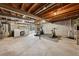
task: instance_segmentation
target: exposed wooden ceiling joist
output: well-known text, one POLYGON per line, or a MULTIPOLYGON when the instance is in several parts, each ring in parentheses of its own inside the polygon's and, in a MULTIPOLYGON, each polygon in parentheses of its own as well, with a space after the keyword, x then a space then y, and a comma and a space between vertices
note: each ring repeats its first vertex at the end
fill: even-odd
POLYGON ((40 13, 45 11, 51 7, 54 6, 54 3, 51 3, 49 4, 42 9, 36 13, 36 15, 40 13))
POLYGON ((49 13, 47 12, 51 11, 51 9, 52 9, 58 5, 59 6, 61 4, 57 4, 55 3, 54 5, 49 8, 38 14, 36 15, 41 16, 45 13, 49 13))
POLYGON ((27 13, 29 9, 34 3, 24 3, 24 8, 27 13))
POLYGON ((15 4, 11 3, 12 7, 17 8, 18 8, 15 4))
POLYGON ((45 15, 43 15, 47 17, 44 18, 48 18, 48 19, 58 15, 64 13, 75 10, 77 9, 79 9, 78 6, 79 8, 79 5, 75 4, 77 5, 71 6, 73 4, 68 4, 70 5, 67 5, 54 11, 52 11, 45 15), (54 14, 55 12, 56 14, 57 15, 54 14), (48 16, 46 16, 46 15, 47 15, 48 16))
POLYGON ((64 3, 57 3, 59 4, 55 3, 54 5, 49 8, 38 15, 39 16, 43 17, 44 15, 52 11, 62 7, 66 5, 67 5, 67 3, 63 4, 64 3))
POLYGON ((11 12, 16 13, 22 15, 26 15, 28 17, 33 18, 37 20, 40 20, 43 19, 37 16, 35 16, 31 14, 18 9, 12 8, 11 8, 8 6, 4 4, 0 4, 0 8, 6 10, 7 10, 11 12))
POLYGON ((23 3, 8 3, 9 5, 8 6, 13 8, 20 9, 21 8, 21 4, 23 3))
POLYGON ((79 10, 77 8, 77 10, 65 13, 59 15, 54 17, 47 21, 54 22, 64 20, 70 18, 74 18, 79 16, 79 10))
POLYGON ((24 10, 24 2, 23 4, 22 2, 21 7, 21 8, 19 9, 24 10))
POLYGON ((50 4, 48 3, 41 3, 38 5, 37 6, 32 12, 32 14, 36 15, 37 12, 41 13, 42 12, 38 12, 42 9, 43 9, 44 6, 50 4))
POLYGON ((33 13, 34 15, 38 15, 36 14, 50 3, 44 3, 44 5, 39 8, 34 12, 33 13))
POLYGON ((40 4, 36 3, 34 4, 29 8, 28 13, 29 13, 34 9, 38 6, 36 5, 38 5, 40 4))
POLYGON ((23 3, 22 2, 21 7, 20 9, 24 11, 28 12, 29 8, 34 4, 31 3, 23 3))
POLYGON ((74 4, 70 3, 71 4, 67 3, 66 4, 62 3, 54 3, 56 4, 50 3, 42 3, 44 4, 40 3, 12 3, 8 4, 0 4, 0 8, 5 11, 2 12, 3 13, 5 14, 6 11, 6 14, 8 14, 8 11, 11 12, 11 16, 13 13, 13 16, 19 17, 17 16, 22 17, 26 15, 28 17, 36 19, 41 19, 42 20, 43 19, 51 21, 58 21, 62 19, 66 19, 63 17, 69 17, 74 16, 71 14, 75 14, 74 15, 78 13, 79 11, 78 12, 79 8, 79 4, 72 3, 74 4), (50 8, 46 8, 50 6, 51 6, 50 8), (48 5, 45 5, 46 4, 48 5))
MULTIPOLYGON (((57 9, 59 9, 59 7, 57 8, 57 6, 61 6, 60 8, 62 8, 62 7, 61 4, 55 4, 57 5, 53 6, 53 8, 49 11, 46 13, 42 15, 42 17, 47 16, 49 16, 49 14, 57 11, 57 9)), ((66 6, 66 5, 65 4, 65 6, 66 6)), ((64 7, 64 6, 63 5, 63 7, 64 7)))

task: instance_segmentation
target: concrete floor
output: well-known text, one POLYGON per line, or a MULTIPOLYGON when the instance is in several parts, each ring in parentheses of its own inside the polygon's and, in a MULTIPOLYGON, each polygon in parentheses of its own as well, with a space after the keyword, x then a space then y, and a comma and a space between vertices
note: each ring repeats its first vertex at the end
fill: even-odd
POLYGON ((3 56, 79 56, 79 45, 76 45, 76 40, 72 40, 67 38, 60 38, 62 39, 57 42, 49 40, 48 41, 48 37, 46 40, 46 37, 41 37, 41 39, 38 38, 40 37, 35 37, 34 34, 31 34, 25 37, 15 38, 8 38, 1 40, 0 41, 0 55, 3 56))

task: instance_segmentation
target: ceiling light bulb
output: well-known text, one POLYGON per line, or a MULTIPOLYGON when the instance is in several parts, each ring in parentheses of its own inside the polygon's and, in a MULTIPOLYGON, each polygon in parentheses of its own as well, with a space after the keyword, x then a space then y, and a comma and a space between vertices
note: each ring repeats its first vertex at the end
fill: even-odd
POLYGON ((40 22, 44 23, 47 21, 43 20, 40 22))
POLYGON ((55 15, 57 15, 56 11, 54 14, 55 15))
POLYGON ((27 17, 25 16, 27 15, 23 15, 23 18, 27 17))

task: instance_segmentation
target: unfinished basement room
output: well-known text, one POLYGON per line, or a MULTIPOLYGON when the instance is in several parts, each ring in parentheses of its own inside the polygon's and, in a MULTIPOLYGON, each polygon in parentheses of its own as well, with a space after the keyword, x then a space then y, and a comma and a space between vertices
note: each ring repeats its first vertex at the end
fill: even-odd
POLYGON ((77 3, 0 3, 0 56, 79 56, 79 4, 77 3))

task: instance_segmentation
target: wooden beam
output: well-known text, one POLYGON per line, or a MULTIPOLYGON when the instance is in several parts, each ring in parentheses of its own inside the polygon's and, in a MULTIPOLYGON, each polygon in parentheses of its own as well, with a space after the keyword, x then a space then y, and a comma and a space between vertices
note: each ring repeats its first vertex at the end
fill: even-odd
POLYGON ((26 4, 22 3, 21 6, 21 8, 19 9, 24 10, 24 5, 26 4))
POLYGON ((35 8, 38 4, 39 3, 36 3, 34 4, 29 8, 28 13, 30 13, 34 7, 35 8))
POLYGON ((17 8, 17 6, 13 3, 11 3, 12 7, 17 8))
POLYGON ((38 12, 46 6, 49 4, 47 3, 44 4, 44 5, 39 8, 34 12, 32 13, 36 15, 37 11, 38 12))
POLYGON ((28 17, 33 18, 37 20, 41 20, 44 19, 37 16, 35 16, 31 14, 18 9, 12 8, 4 4, 0 4, 0 8, 6 10, 10 11, 11 12, 16 13, 22 15, 26 15, 28 17))
POLYGON ((57 9, 57 11, 53 11, 47 14, 49 16, 44 17, 46 16, 43 17, 47 18, 51 18, 60 14, 64 13, 75 10, 79 9, 79 5, 76 5, 70 6, 71 4, 68 5, 61 8, 57 9), (56 14, 57 15, 54 14, 55 12, 56 14), (67 7, 68 7, 68 8, 67 9, 67 7))
POLYGON ((79 16, 79 10, 74 10, 76 11, 73 11, 61 14, 50 19, 47 21, 54 22, 61 21, 65 19, 71 18, 75 18, 75 17, 79 16))
POLYGON ((1 9, 1 13, 8 14, 9 14, 11 13, 5 10, 1 9))
POLYGON ((55 3, 54 5, 49 8, 38 14, 38 16, 42 16, 52 10, 56 7, 57 8, 58 6, 58 9, 60 4, 55 3))
POLYGON ((69 4, 56 4, 50 8, 49 9, 47 12, 42 15, 42 17, 48 16, 49 14, 55 12, 53 11, 57 11, 57 9, 59 9, 69 4))

